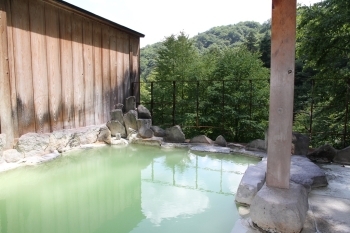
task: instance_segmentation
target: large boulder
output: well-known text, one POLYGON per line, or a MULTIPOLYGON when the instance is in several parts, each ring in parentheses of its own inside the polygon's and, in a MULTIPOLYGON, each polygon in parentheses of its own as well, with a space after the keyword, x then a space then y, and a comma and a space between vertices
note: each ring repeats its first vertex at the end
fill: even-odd
POLYGON ((95 143, 98 139, 101 129, 103 125, 94 125, 90 126, 73 129, 67 129, 59 130, 55 131, 50 134, 50 140, 49 151, 52 151, 56 150, 60 152, 71 149, 72 148, 78 147, 82 145, 95 143))
POLYGON ((293 146, 292 147, 292 154, 295 155, 307 155, 308 153, 309 146, 310 140, 308 136, 304 135, 299 133, 293 132, 292 137, 292 142, 293 146))
POLYGON ((138 130, 142 128, 143 127, 148 128, 146 129, 150 129, 152 125, 152 120, 150 119, 137 119, 137 128, 138 130))
POLYGON ((153 132, 154 132, 154 136, 159 137, 165 137, 166 135, 165 130, 161 128, 158 126, 152 126, 150 127, 153 132))
POLYGON ((128 136, 135 131, 137 131, 138 127, 137 126, 137 112, 134 110, 130 110, 123 116, 126 130, 127 132, 127 136, 128 136))
POLYGON ((154 135, 153 131, 151 129, 144 126, 142 127, 138 130, 139 137, 140 136, 142 138, 152 138, 154 135))
POLYGON ((3 153, 3 159, 8 163, 13 163, 17 162, 22 159, 24 158, 24 154, 19 152, 15 149, 8 149, 10 150, 5 150, 3 153))
POLYGON ((316 162, 324 163, 328 163, 332 162, 335 157, 337 153, 337 150, 335 149, 330 145, 325 145, 318 148, 314 151, 308 154, 307 155, 307 156, 311 161, 316 162))
POLYGON ((138 116, 139 119, 150 119, 152 118, 151 115, 150 111, 145 107, 143 105, 139 105, 137 108, 138 116))
POLYGON ((171 127, 166 129, 166 136, 164 137, 164 141, 167 142, 177 143, 181 143, 185 142, 185 136, 183 132, 182 131, 181 127, 178 125, 171 127))
POLYGON ((265 176, 266 169, 260 166, 249 166, 244 174, 240 183, 235 197, 235 201, 242 204, 249 205, 252 203, 253 199, 258 191, 261 189, 265 182, 266 174, 265 176))
POLYGON ((250 207, 250 215, 252 220, 257 226, 265 231, 269 232, 292 233, 299 233, 302 229, 305 221, 308 208, 308 194, 306 189, 304 186, 291 182, 289 189, 274 188, 264 185, 261 189, 255 196, 250 207))
POLYGON ((294 182, 302 185, 307 188, 311 188, 324 187, 328 185, 328 183, 325 172, 318 166, 312 162, 307 158, 302 156, 294 156, 291 158, 290 179, 290 180, 294 182))
POLYGON ((223 136, 221 135, 220 135, 216 138, 215 143, 216 145, 224 147, 227 147, 227 142, 223 136))
POLYGON ((198 143, 209 144, 213 144, 213 141, 209 138, 204 135, 200 135, 196 136, 190 140, 190 143, 198 143))
POLYGON ((100 142, 104 142, 108 144, 111 144, 111 132, 107 126, 105 125, 100 128, 100 133, 99 131, 98 139, 96 139, 100 142))
POLYGON ((131 96, 127 98, 126 97, 125 111, 128 112, 131 110, 133 110, 133 112, 136 108, 136 101, 135 96, 131 96))
POLYGON ((49 149, 50 139, 50 135, 48 134, 28 133, 23 135, 19 138, 19 139, 16 145, 16 149, 20 152, 24 154, 25 157, 38 156, 45 154, 51 151, 49 149))
POLYGON ((106 125, 110 131, 112 136, 117 136, 115 135, 119 133, 122 136, 120 137, 126 138, 127 134, 126 136, 126 130, 123 124, 117 120, 112 120, 108 122, 107 123, 106 125))
POLYGON ((254 140, 250 142, 246 145, 246 150, 257 151, 265 151, 267 150, 265 140, 257 139, 255 140, 254 140))
POLYGON ((337 163, 346 165, 350 165, 350 147, 346 147, 348 148, 345 148, 341 150, 337 151, 337 152, 333 160, 333 161, 337 163))
POLYGON ((72 129, 65 129, 61 130, 53 131, 50 135, 50 151, 52 151, 56 150, 60 152, 62 152, 67 149, 69 149, 75 144, 77 144, 76 139, 74 143, 73 142, 72 144, 75 131, 72 129))
POLYGON ((91 144, 96 142, 102 126, 96 125, 92 125, 90 126, 82 127, 75 129, 75 136, 79 138, 80 145, 82 145, 91 144))
POLYGON ((120 109, 114 109, 116 110, 112 110, 110 113, 111 121, 115 121, 115 120, 120 122, 123 126, 124 125, 123 114, 122 110, 120 109))

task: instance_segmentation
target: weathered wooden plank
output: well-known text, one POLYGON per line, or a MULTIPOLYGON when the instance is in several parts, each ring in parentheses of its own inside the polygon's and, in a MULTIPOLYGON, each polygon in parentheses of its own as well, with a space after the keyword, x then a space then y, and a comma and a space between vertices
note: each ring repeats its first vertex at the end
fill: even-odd
POLYGON ((102 86, 103 88, 102 81, 102 50, 101 45, 102 47, 101 37, 102 39, 101 30, 101 25, 98 23, 94 23, 93 26, 93 42, 94 64, 94 104, 95 120, 95 124, 99 124, 106 123, 103 118, 103 91, 102 86))
POLYGON ((45 28, 45 23, 44 6, 43 2, 34 0, 29 0, 30 26, 32 65, 34 97, 35 118, 36 132, 41 133, 46 133, 50 132, 49 112, 48 99, 48 88, 47 68, 46 51, 45 28))
POLYGON ((271 54, 271 70, 270 93, 269 121, 267 171, 267 177, 266 181, 268 186, 280 188, 289 188, 291 153, 292 133, 293 111, 294 82, 295 54, 296 15, 296 0, 287 1, 273 0, 272 15, 271 54))
POLYGON ((123 53, 124 49, 123 42, 123 32, 119 31, 117 31, 117 84, 118 88, 117 93, 117 99, 118 103, 126 104, 125 103, 123 97, 123 88, 124 68, 124 57, 123 53))
POLYGON ((132 62, 130 65, 130 72, 132 72, 130 76, 131 85, 130 88, 134 90, 130 90, 130 94, 133 93, 133 94, 136 98, 136 102, 140 103, 140 83, 139 85, 140 80, 139 65, 140 53, 139 55, 140 49, 140 39, 136 37, 130 37, 130 45, 131 49, 130 50, 130 54, 132 62))
POLYGON ((83 26, 83 37, 84 71, 85 94, 85 119, 86 125, 95 125, 94 114, 94 69, 93 52, 92 41, 93 37, 92 30, 92 21, 88 20, 89 19, 84 19, 83 26))
POLYGON ((123 41, 123 69, 124 73, 123 80, 123 99, 130 95, 130 72, 129 67, 130 69, 130 44, 129 35, 125 33, 124 32, 123 41))
POLYGON ((49 96, 49 108, 51 127, 52 131, 58 130, 63 128, 62 107, 61 100, 62 102, 62 89, 61 84, 62 82, 60 62, 60 56, 59 23, 59 16, 58 9, 54 7, 49 4, 45 4, 46 35, 47 63, 48 78, 49 96))
POLYGON ((17 94, 16 98, 17 102, 18 117, 19 135, 22 135, 28 132, 35 132, 35 118, 34 109, 33 88, 33 84, 31 54, 31 49, 29 19, 28 1, 26 0, 11 1, 13 32, 13 38, 15 67, 16 85, 17 94))
POLYGON ((12 16, 12 11, 11 7, 10 0, 6 0, 5 3, 6 10, 7 16, 7 22, 8 52, 9 66, 10 78, 11 100, 11 112, 13 127, 13 135, 14 139, 19 137, 18 124, 17 105, 17 101, 16 80, 15 72, 14 51, 13 37, 12 16))
POLYGON ((0 132, 6 135, 7 138, 5 147, 10 149, 13 143, 14 136, 14 132, 11 113, 11 96, 10 77, 9 62, 8 49, 8 45, 7 40, 8 42, 7 27, 7 18, 5 2, 1 0, 0 5, 0 101, 0 110, 1 108, 0 117, 0 132))
POLYGON ((73 64, 72 47, 72 35, 71 14, 63 10, 59 11, 60 31, 60 52, 62 83, 62 99, 63 109, 62 113, 63 119, 63 126, 65 129, 74 128, 75 124, 74 123, 74 103, 73 80, 73 69, 72 62, 73 64))
POLYGON ((117 35, 115 30, 111 30, 110 33, 110 59, 111 79, 111 103, 110 108, 114 110, 114 106, 118 103, 117 96, 117 90, 118 86, 117 79, 117 35))
POLYGON ((85 90, 84 83, 84 73, 83 56, 82 33, 83 35, 82 27, 83 29, 82 22, 82 18, 77 15, 73 15, 72 20, 72 40, 73 62, 73 72, 74 94, 74 111, 75 127, 81 127, 85 125, 84 104, 85 93, 84 88, 85 90))
POLYGON ((109 47, 110 49, 109 40, 109 32, 110 28, 105 26, 102 26, 102 62, 103 92, 103 119, 105 123, 109 120, 110 104, 110 98, 111 94, 110 83, 111 78, 110 77, 110 60, 109 47))

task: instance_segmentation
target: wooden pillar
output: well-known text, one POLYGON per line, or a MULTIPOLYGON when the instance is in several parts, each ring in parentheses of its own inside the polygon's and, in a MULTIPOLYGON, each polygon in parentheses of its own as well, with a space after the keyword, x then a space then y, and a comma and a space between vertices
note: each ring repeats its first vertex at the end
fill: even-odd
POLYGON ((11 95, 9 65, 8 53, 7 24, 7 19, 4 1, 1 1, 0 4, 0 117, 1 133, 6 134, 6 143, 5 148, 11 148, 13 143, 14 138, 14 134, 12 118, 11 113, 11 95))
POLYGON ((271 70, 270 93, 269 123, 268 142, 267 174, 266 181, 269 187, 284 188, 289 188, 291 153, 292 130, 293 110, 294 87, 295 49, 296 19, 296 0, 272 0, 272 16, 271 49, 271 70))

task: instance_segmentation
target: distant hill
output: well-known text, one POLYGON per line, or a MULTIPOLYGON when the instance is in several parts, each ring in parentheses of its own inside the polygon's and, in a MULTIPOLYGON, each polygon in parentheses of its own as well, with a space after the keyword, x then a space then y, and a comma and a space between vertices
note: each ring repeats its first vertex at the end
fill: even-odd
MULTIPOLYGON (((244 22, 240 22, 236 24, 231 25, 221 26, 214 27, 191 38, 195 46, 199 51, 201 53, 211 49, 222 49, 226 47, 238 46, 244 43, 251 44, 259 48, 259 43, 264 37, 264 35, 270 31, 270 20, 262 24, 252 21, 246 21, 244 22)), ((141 48, 140 66, 141 70, 141 81, 146 81, 151 73, 155 66, 156 62, 157 49, 162 46, 162 42, 157 42, 157 43, 141 48)))

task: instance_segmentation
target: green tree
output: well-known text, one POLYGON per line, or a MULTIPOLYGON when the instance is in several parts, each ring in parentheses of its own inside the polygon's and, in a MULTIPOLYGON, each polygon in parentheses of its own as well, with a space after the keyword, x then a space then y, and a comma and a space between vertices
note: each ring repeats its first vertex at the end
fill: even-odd
POLYGON ((256 33, 257 32, 251 31, 250 31, 246 39, 245 40, 244 44, 250 52, 257 52, 258 48, 258 39, 256 33))
MULTIPOLYGON (((229 48, 223 51, 222 55, 218 59, 216 66, 213 72, 212 82, 210 82, 205 91, 201 92, 201 98, 205 98, 208 100, 201 105, 201 120, 205 125, 220 126, 226 130, 226 137, 231 140, 245 142, 254 139, 263 137, 264 131, 267 127, 268 115, 269 79, 269 73, 268 69, 264 68, 262 62, 259 58, 259 54, 250 52, 246 47, 241 47, 237 48, 229 48)), ((208 134, 218 135, 220 133, 214 130, 208 134)))
POLYGON ((268 68, 270 68, 271 58, 271 36, 269 31, 266 31, 264 35, 259 44, 260 58, 263 62, 265 67, 268 68))
POLYGON ((313 141, 315 146, 328 142, 340 147, 343 140, 339 134, 346 133, 345 123, 348 121, 346 111, 348 105, 350 77, 350 8, 348 0, 325 0, 310 6, 299 7, 298 14, 297 41, 297 53, 298 57, 305 65, 303 70, 305 73, 311 70, 314 76, 305 78, 302 82, 312 84, 312 92, 302 114, 297 114, 295 120, 296 128, 306 128, 313 131, 313 141), (313 119, 312 125, 309 118, 312 113, 313 119))

